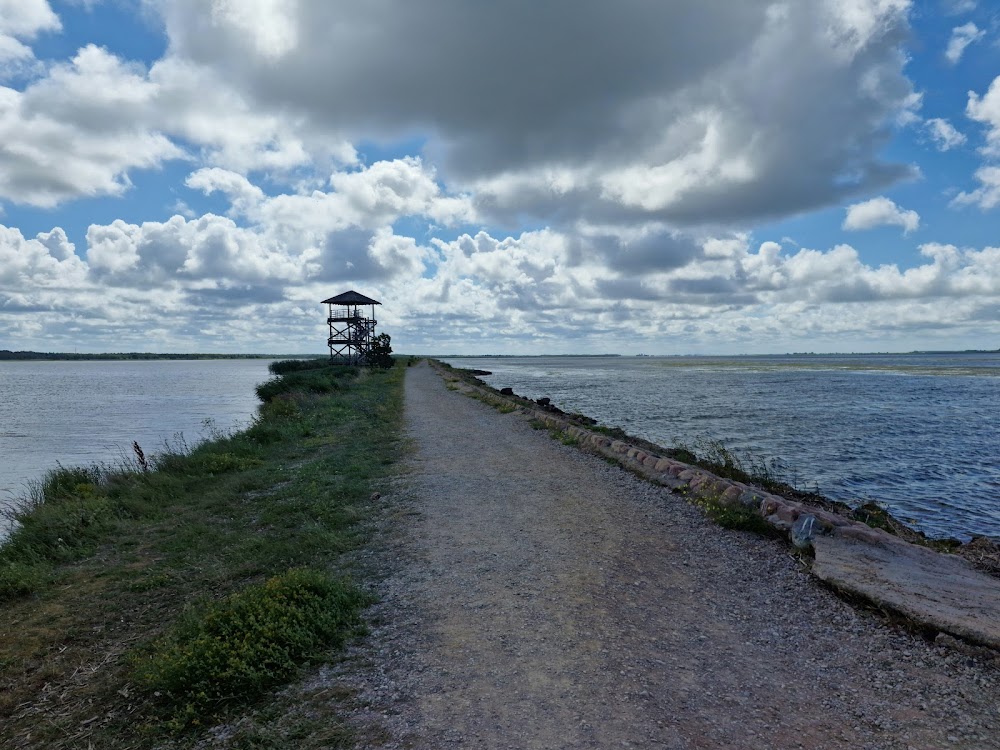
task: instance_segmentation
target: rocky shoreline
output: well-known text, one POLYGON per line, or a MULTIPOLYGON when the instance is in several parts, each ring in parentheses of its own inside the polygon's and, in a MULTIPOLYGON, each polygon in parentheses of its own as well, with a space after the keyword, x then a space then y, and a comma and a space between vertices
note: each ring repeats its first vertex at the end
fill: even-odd
POLYGON ((735 479, 723 478, 703 468, 671 456, 669 450, 626 435, 619 430, 606 434, 587 416, 564 413, 544 398, 535 402, 517 396, 509 389, 496 390, 479 380, 475 373, 438 365, 452 383, 470 395, 505 410, 514 409, 584 449, 604 457, 699 504, 749 511, 803 552, 813 576, 847 596, 859 598, 928 632, 942 632, 981 645, 1000 650, 1000 557, 996 544, 984 538, 963 545, 956 540, 932 541, 882 512, 874 520, 879 528, 856 518, 850 507, 818 496, 781 494, 735 479))

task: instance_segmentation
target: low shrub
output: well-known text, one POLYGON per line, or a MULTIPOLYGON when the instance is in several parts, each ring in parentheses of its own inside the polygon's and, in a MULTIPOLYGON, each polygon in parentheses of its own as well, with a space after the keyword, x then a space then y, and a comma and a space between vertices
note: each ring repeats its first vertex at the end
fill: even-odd
POLYGON ((40 563, 27 563, 12 561, 4 562, 0 560, 0 601, 11 599, 32 594, 44 587, 48 581, 50 573, 50 566, 40 563))
POLYGON ((294 569, 187 614, 171 633, 152 645, 151 653, 135 658, 136 679, 146 690, 161 699, 175 729, 202 722, 227 702, 252 700, 271 687, 289 679, 305 663, 320 657, 322 650, 339 645, 361 629, 360 610, 370 602, 370 597, 355 587, 315 570, 294 569))
POLYGON ((851 514, 851 518, 862 522, 871 527, 881 529, 893 534, 897 533, 892 522, 893 520, 891 515, 886 507, 874 501, 869 501, 852 510, 851 514))
POLYGON ((229 452, 220 453, 206 452, 199 455, 195 455, 191 459, 192 468, 199 472, 211 475, 233 471, 242 471, 260 466, 263 462, 258 458, 236 455, 229 452))
POLYGON ((329 358, 324 357, 299 360, 284 360, 272 362, 268 368, 271 373, 275 375, 284 375, 289 373, 320 369, 331 366, 329 358))
POLYGON ((323 360, 322 365, 290 371, 256 386, 256 394, 261 401, 266 404, 281 395, 295 392, 314 393, 328 393, 345 388, 345 380, 357 376, 359 368, 348 366, 331 364, 323 360))
POLYGON ((10 515, 17 524, 0 550, 0 568, 4 569, 5 583, 0 584, 0 600, 33 592, 48 576, 41 573, 49 564, 74 560, 100 542, 116 517, 115 506, 104 493, 105 473, 100 467, 69 468, 61 467, 46 474, 10 515))
POLYGON ((718 525, 726 529, 747 531, 766 537, 782 537, 784 533, 769 524, 754 508, 736 504, 730 504, 711 499, 697 501, 708 518, 718 525))

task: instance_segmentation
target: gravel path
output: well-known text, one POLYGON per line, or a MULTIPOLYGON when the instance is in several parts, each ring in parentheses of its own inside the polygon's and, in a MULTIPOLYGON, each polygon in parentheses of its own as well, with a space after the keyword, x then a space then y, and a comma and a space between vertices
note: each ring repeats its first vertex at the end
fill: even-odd
POLYGON ((917 748, 1000 748, 997 655, 941 639, 932 644, 890 626, 878 616, 855 609, 820 587, 780 543, 718 529, 678 497, 534 430, 517 414, 505 415, 448 389, 432 369, 423 363, 407 371, 406 416, 414 451, 397 490, 384 498, 381 598, 372 635, 345 664, 327 671, 320 679, 354 684, 360 697, 354 723, 365 728, 366 747, 399 748, 917 748))

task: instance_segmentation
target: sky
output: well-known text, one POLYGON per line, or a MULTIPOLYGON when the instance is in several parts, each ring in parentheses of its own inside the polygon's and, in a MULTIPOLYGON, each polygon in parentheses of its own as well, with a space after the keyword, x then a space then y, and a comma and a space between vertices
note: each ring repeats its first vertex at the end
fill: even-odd
POLYGON ((984 0, 510 0, 492 3, 440 0, 0 0, 0 349, 93 352, 319 353, 326 350, 325 298, 352 289, 381 301, 376 317, 398 353, 469 354, 870 352, 1000 348, 1000 7, 984 0))

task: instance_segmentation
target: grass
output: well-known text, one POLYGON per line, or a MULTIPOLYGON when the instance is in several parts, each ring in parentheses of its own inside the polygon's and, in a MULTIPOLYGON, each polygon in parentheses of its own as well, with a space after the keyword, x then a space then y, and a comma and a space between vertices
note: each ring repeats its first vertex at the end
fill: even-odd
POLYGON ((723 528, 750 532, 761 536, 773 538, 786 538, 786 533, 770 525, 754 508, 736 504, 723 503, 718 498, 702 498, 694 502, 704 511, 707 518, 723 528))
POLYGON ((242 697, 257 696, 297 675, 300 666, 332 646, 341 646, 347 637, 362 630, 358 611, 372 600, 353 584, 307 568, 298 568, 272 577, 260 584, 251 585, 220 600, 210 601, 192 609, 165 635, 151 645, 148 653, 135 658, 135 670, 140 686, 160 699, 172 727, 181 728, 198 724, 221 705, 242 697))
POLYGON ((781 468, 777 460, 773 459, 769 461, 748 451, 739 453, 727 447, 720 440, 704 439, 691 446, 682 444, 675 445, 671 455, 678 460, 702 467, 721 477, 755 485, 779 493, 789 489, 789 485, 783 480, 781 468))
POLYGON ((382 485, 399 450, 404 366, 378 372, 337 367, 315 360, 272 365, 274 376, 258 390, 264 400, 252 425, 243 432, 221 436, 190 451, 174 450, 128 462, 116 467, 56 468, 35 488, 18 513, 19 526, 0 554, 0 746, 35 748, 197 746, 209 724, 238 724, 231 747, 310 748, 348 746, 349 735, 328 696, 273 691, 295 679, 309 665, 336 659, 341 644, 359 631, 358 612, 367 602, 342 554, 364 543, 372 493, 382 485))

